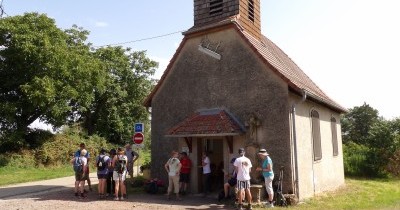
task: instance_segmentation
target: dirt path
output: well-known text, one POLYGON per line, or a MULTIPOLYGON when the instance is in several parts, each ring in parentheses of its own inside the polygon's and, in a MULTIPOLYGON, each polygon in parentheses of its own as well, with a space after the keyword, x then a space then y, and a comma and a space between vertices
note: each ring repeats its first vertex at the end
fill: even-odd
MULTIPOLYGON (((128 195, 128 199, 123 201, 114 201, 110 198, 105 200, 99 200, 95 192, 89 192, 88 197, 84 199, 80 199, 74 196, 73 189, 74 177, 66 177, 57 179, 6 186, 0 188, 0 209, 13 209, 17 210, 32 209, 48 210, 80 209, 91 209, 95 210, 108 209, 106 210, 115 209, 143 209, 147 210, 156 209, 216 209, 234 209, 231 205, 218 204, 214 196, 204 198, 196 195, 190 195, 183 197, 183 201, 167 200, 165 195, 138 194, 128 195)), ((95 174, 91 174, 91 179, 94 184, 97 184, 97 179, 95 174)))

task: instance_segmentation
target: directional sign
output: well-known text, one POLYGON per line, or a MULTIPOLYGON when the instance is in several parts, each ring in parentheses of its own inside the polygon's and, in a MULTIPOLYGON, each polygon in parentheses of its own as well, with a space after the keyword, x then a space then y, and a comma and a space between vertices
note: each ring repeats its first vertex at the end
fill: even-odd
POLYGON ((134 132, 137 133, 143 133, 144 131, 144 124, 142 123, 135 123, 134 128, 134 132))
POLYGON ((135 133, 133 137, 133 142, 136 144, 142 144, 144 139, 144 137, 143 133, 135 133))

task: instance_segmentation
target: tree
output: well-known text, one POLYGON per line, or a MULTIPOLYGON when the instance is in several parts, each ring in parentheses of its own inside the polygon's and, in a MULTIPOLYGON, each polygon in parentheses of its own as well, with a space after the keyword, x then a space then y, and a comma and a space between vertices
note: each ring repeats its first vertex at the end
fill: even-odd
POLYGON ((125 49, 121 47, 107 47, 98 49, 94 52, 94 56, 102 61, 102 67, 107 73, 105 80, 105 91, 100 90, 95 92, 95 98, 92 104, 84 109, 84 111, 78 113, 85 129, 88 131, 89 135, 96 133, 107 138, 109 140, 116 143, 125 143, 127 139, 130 139, 133 134, 133 126, 135 122, 148 122, 148 112, 142 104, 143 100, 149 93, 155 82, 149 77, 153 75, 158 64, 146 57, 145 51, 133 52, 129 49, 125 49))
POLYGON ((91 103, 94 97, 93 86, 102 86, 100 63, 90 55, 89 46, 85 43, 88 32, 75 27, 66 31, 57 28, 55 21, 42 14, 34 13, 27 13, 21 16, 16 16, 0 19, 0 127, 3 137, 7 133, 15 134, 14 145, 17 147, 24 142, 16 142, 15 139, 21 140, 29 125, 37 119, 56 126, 64 125, 66 121, 70 117, 74 107, 84 107, 91 103))
POLYGON ((354 108, 350 109, 348 113, 343 116, 341 120, 343 136, 343 142, 346 143, 352 141, 356 143, 365 144, 368 142, 369 131, 374 124, 379 121, 378 111, 370 106, 364 102, 363 106, 355 106, 354 108))

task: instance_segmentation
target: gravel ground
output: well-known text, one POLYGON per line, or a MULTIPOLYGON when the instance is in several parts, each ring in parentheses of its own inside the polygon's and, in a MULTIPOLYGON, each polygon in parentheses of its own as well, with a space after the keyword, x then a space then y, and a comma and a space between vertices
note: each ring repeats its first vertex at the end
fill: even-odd
POLYGON ((158 209, 194 209, 234 209, 232 205, 230 204, 225 205, 217 202, 214 196, 204 198, 196 195, 190 195, 183 197, 183 201, 167 200, 165 195, 136 194, 128 195, 128 199, 121 201, 114 201, 110 198, 103 200, 99 200, 95 192, 89 192, 87 198, 82 199, 75 197, 71 189, 65 189, 60 191, 42 193, 33 195, 28 195, 16 196, 0 200, 0 209, 9 210, 27 210, 38 209, 42 210, 53 209, 61 210, 68 209, 92 209, 96 210, 125 209, 143 210, 158 209))

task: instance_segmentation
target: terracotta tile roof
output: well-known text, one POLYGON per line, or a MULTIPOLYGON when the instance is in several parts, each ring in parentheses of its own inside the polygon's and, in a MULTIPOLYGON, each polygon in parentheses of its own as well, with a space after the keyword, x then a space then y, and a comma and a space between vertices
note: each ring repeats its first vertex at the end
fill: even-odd
POLYGON ((227 111, 222 109, 208 109, 206 110, 202 110, 197 112, 176 125, 167 131, 166 136, 171 137, 184 137, 207 136, 228 136, 239 135, 243 133, 245 129, 239 121, 231 114, 227 111))
POLYGON ((192 28, 183 33, 185 36, 157 85, 143 103, 147 107, 151 107, 151 102, 153 97, 161 86, 168 74, 173 64, 177 58, 188 37, 192 36, 204 34, 211 30, 222 29, 229 26, 235 28, 242 37, 247 41, 249 45, 262 60, 285 81, 287 82, 291 91, 296 91, 299 95, 306 91, 307 98, 323 104, 339 112, 347 112, 347 109, 343 107, 326 95, 302 70, 277 46, 270 40, 264 36, 263 36, 262 40, 258 40, 244 30, 243 29, 233 16, 214 24, 201 27, 192 28))
POLYGON ((346 112, 345 108, 341 106, 330 98, 308 77, 287 55, 277 46, 270 40, 264 36, 262 40, 258 40, 245 31, 241 31, 244 36, 251 44, 255 49, 277 72, 283 76, 283 78, 288 80, 290 86, 295 89, 300 90, 306 91, 306 94, 310 97, 340 111, 346 112))

